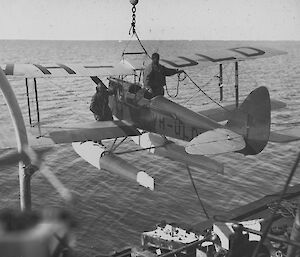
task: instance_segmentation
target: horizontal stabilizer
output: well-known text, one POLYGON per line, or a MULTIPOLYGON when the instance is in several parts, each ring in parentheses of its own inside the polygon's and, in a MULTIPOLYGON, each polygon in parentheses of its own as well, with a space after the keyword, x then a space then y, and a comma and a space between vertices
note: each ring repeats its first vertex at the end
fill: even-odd
POLYGON ((110 139, 120 137, 133 136, 141 134, 136 128, 128 124, 123 121, 104 121, 102 122, 95 122, 83 124, 77 126, 53 127, 48 127, 44 126, 41 128, 43 133, 43 137, 49 138, 56 144, 70 143, 74 142, 91 141, 95 141, 105 139, 110 139), (44 132, 48 130, 46 134, 44 132))
POLYGON ((270 132, 270 134, 269 141, 274 142, 281 143, 285 143, 300 140, 300 126, 296 126, 298 127, 289 128, 281 130, 275 131, 270 132))
POLYGON ((184 146, 176 144, 175 142, 166 139, 164 136, 152 133, 143 133, 142 135, 138 136, 132 138, 135 143, 139 145, 143 148, 149 148, 148 151, 156 155, 170 159, 179 162, 186 164, 186 165, 195 167, 222 174, 224 173, 224 165, 215 160, 202 155, 196 155, 198 154, 191 155, 186 152, 184 146))
POLYGON ((219 128, 217 129, 208 131, 204 133, 199 135, 189 142, 185 149, 187 153, 192 154, 196 154, 209 155, 218 154, 236 151, 240 150, 245 148, 245 142, 242 136, 228 129, 219 128))
MULTIPOLYGON (((228 120, 231 118, 232 112, 230 111, 234 111, 236 108, 236 104, 234 103, 230 103, 232 104, 225 105, 224 108, 213 108, 205 110, 199 112, 199 114, 203 115, 217 122, 228 120)), ((271 100, 271 109, 272 111, 286 107, 286 103, 283 102, 278 100, 272 99, 271 100)))

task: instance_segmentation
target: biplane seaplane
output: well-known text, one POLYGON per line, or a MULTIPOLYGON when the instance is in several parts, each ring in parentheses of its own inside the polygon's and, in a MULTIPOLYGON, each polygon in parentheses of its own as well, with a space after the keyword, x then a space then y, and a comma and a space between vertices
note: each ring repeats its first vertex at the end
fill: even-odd
POLYGON ((178 57, 174 60, 160 60, 163 64, 174 68, 187 69, 192 66, 220 65, 220 84, 222 77, 222 63, 233 63, 235 67, 235 82, 236 100, 235 104, 208 110, 197 113, 160 95, 152 98, 145 97, 145 90, 142 84, 136 82, 137 73, 142 71, 142 67, 135 67, 123 59, 117 66, 85 65, 73 65, 57 64, 51 65, 29 64, 6 64, 1 66, 1 86, 3 92, 3 85, 10 87, 6 77, 18 77, 25 78, 28 93, 28 79, 33 79, 36 104, 37 123, 33 124, 31 118, 30 97, 27 92, 29 121, 31 128, 38 128, 38 133, 34 139, 38 139, 42 144, 60 144, 71 143, 75 151, 88 162, 99 169, 105 169, 135 181, 148 188, 154 190, 154 179, 146 173, 119 157, 118 147, 129 137, 143 149, 155 154, 192 166, 211 171, 222 173, 224 168, 223 164, 216 161, 211 156, 229 152, 235 152, 246 155, 256 155, 264 149, 269 140, 279 142, 286 142, 300 139, 299 134, 281 134, 270 132, 271 117, 270 110, 285 107, 284 103, 270 99, 269 90, 265 87, 260 87, 251 92, 243 102, 239 104, 238 79, 238 62, 284 54, 285 52, 266 48, 238 47, 220 51, 206 52, 200 51, 189 57, 178 57), (113 94, 109 96, 109 105, 114 116, 114 121, 89 122, 85 124, 65 125, 50 129, 40 121, 37 78, 73 77, 90 77, 98 85, 101 76, 109 79, 108 88, 113 94), (105 146, 97 142, 108 139, 115 139, 109 146, 105 146), (172 138, 186 142, 184 146, 175 142, 172 138), (225 124, 219 122, 228 120, 225 124))

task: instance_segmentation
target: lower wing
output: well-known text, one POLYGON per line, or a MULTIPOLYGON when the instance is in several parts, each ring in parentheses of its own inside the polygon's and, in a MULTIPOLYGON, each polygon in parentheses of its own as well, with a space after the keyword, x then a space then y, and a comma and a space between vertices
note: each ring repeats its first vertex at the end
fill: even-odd
POLYGON ((71 126, 57 127, 42 127, 42 132, 41 137, 50 139, 53 143, 57 144, 77 142, 88 141, 95 141, 99 140, 130 136, 135 136, 140 134, 138 130, 133 126, 123 121, 113 121, 93 122, 84 124, 80 124, 71 126))
MULTIPOLYGON (((136 136, 141 134, 133 125, 129 124, 124 121, 116 121, 91 122, 83 124, 81 123, 76 124, 60 126, 49 126, 37 125, 28 129, 27 130, 28 140, 30 146, 52 146, 55 144, 60 144, 76 142, 89 141, 87 140, 95 141, 114 138, 130 136, 136 136)), ((13 127, 8 126, 4 124, 0 123, 0 149, 16 148, 17 144, 13 127)))

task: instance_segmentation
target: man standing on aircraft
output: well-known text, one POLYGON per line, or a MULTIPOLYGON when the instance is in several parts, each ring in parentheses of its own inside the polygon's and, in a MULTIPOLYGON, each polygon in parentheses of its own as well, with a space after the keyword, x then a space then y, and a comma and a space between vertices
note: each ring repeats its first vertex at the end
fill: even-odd
POLYGON ((169 76, 183 72, 183 70, 173 69, 168 68, 160 64, 159 63, 159 54, 157 53, 153 53, 152 56, 152 63, 145 68, 144 73, 144 87, 149 91, 147 92, 151 93, 151 97, 153 97, 159 95, 164 95, 164 87, 166 84, 166 76, 169 76))
POLYGON ((108 98, 110 94, 110 93, 105 85, 102 81, 100 81, 96 88, 96 93, 93 95, 90 106, 90 110, 93 112, 94 116, 97 121, 102 121, 113 120, 111 109, 109 107, 108 103, 109 99, 108 98))

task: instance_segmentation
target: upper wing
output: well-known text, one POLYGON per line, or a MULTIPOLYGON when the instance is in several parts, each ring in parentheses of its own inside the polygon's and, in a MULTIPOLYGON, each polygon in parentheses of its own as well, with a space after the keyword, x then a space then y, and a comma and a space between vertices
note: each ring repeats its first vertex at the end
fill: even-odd
POLYGON ((239 47, 226 49, 222 50, 204 51, 200 51, 190 56, 178 56, 176 59, 172 60, 161 59, 161 61, 173 67, 180 68, 198 65, 201 66, 208 66, 212 64, 219 63, 233 62, 249 60, 253 59, 270 57, 278 55, 286 54, 287 52, 282 51, 269 48, 261 47, 251 47, 248 46, 244 47, 239 47))
POLYGON ((60 77, 79 77, 104 76, 125 75, 129 75, 134 74, 134 67, 128 62, 123 60, 115 66, 105 65, 92 65, 70 64, 52 64, 48 65, 34 64, 6 64, 0 65, 6 75, 9 76, 27 78, 60 77))

